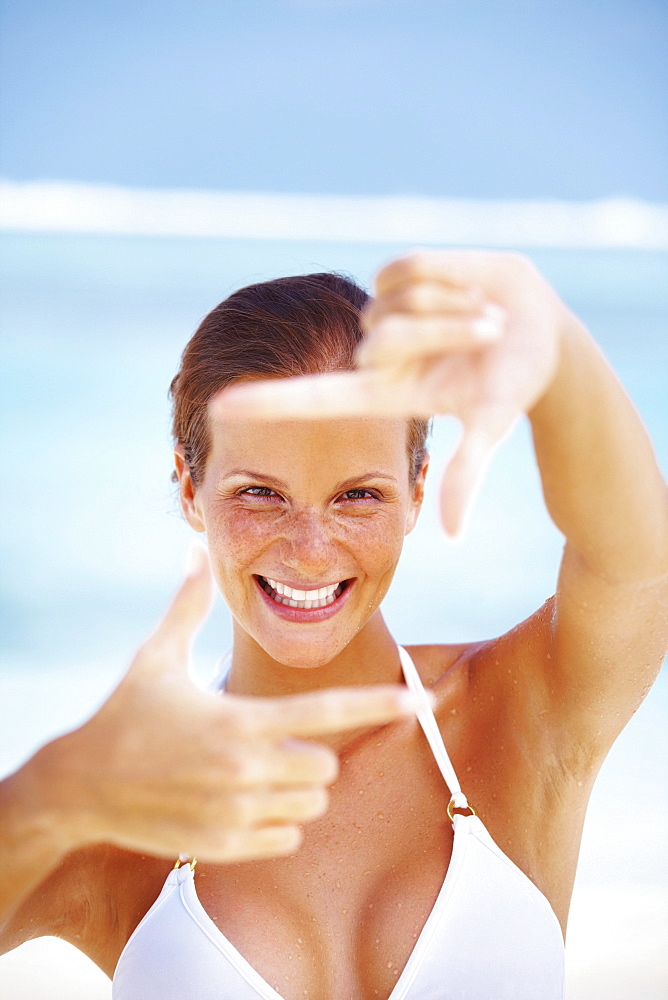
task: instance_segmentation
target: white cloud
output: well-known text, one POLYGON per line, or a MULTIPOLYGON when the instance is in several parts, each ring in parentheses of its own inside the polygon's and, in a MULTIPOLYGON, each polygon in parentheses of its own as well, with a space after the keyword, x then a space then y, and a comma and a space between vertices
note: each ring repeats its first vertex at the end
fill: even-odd
POLYGON ((402 243, 408 244, 668 249, 668 205, 623 198, 594 201, 442 199, 409 196, 365 197, 238 192, 141 189, 78 183, 0 181, 0 231, 72 232, 156 236, 402 243))

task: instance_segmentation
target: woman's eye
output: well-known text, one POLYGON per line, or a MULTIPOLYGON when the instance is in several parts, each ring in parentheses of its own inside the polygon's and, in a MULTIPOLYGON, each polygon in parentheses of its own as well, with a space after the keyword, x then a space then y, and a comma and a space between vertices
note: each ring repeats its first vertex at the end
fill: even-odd
POLYGON ((347 491, 342 495, 342 498, 348 500, 373 499, 377 499, 377 496, 369 490, 360 488, 347 491))
POLYGON ((240 491, 240 496, 250 496, 262 498, 271 497, 276 495, 273 490, 267 487, 258 486, 256 487, 250 487, 240 491))

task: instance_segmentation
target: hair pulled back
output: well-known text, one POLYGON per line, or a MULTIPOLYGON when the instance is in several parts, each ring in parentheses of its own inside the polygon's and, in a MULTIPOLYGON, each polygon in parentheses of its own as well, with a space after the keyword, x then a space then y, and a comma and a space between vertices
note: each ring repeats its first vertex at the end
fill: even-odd
MULTIPOLYGON (((362 338, 361 313, 369 298, 368 294, 350 279, 334 272, 280 278, 247 286, 233 293, 206 316, 183 351, 180 368, 170 387, 173 410, 172 432, 175 442, 183 446, 185 459, 195 485, 203 478, 211 442, 206 408, 214 395, 237 379, 286 377, 354 369, 356 350, 362 338)), ((407 445, 413 481, 424 460, 428 420, 413 418, 408 421, 407 445)))

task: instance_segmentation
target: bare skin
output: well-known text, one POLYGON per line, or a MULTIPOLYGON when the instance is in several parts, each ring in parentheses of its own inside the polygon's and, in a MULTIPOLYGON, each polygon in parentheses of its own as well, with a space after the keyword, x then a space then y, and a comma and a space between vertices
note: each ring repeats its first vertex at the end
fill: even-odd
MULTIPOLYGON (((444 476, 443 511, 445 529, 457 531, 488 454, 522 412, 529 415, 548 509, 566 539, 556 596, 507 635, 485 643, 409 648, 420 674, 435 696, 437 720, 461 783, 496 842, 545 894, 565 930, 584 816, 593 781, 608 750, 649 689, 665 653, 668 531, 665 492, 646 435, 632 407, 582 326, 528 263, 512 255, 480 253, 422 254, 396 261, 380 272, 359 372, 235 388, 210 405, 212 447, 203 481, 195 486, 179 449, 176 455, 184 513, 194 530, 207 532, 213 573, 235 619, 234 655, 227 698, 293 696, 330 688, 399 683, 399 656, 378 608, 394 573, 403 537, 416 522, 426 469, 410 484, 404 418, 413 413, 449 412, 460 417, 465 431, 460 451, 444 476), (271 579, 306 589, 346 579, 345 601, 320 619, 273 606, 260 580, 271 579)), ((445 813, 449 795, 414 718, 366 724, 320 738, 339 755, 340 773, 331 787, 328 811, 305 827, 301 849, 289 856, 220 863, 212 854, 197 866, 200 901, 221 930, 285 1000, 388 997, 424 924, 448 868, 453 834, 445 813)), ((5 932, 11 942, 40 933, 57 933, 81 947, 110 974, 131 931, 155 899, 170 865, 143 855, 129 847, 90 846, 75 851, 18 907, 5 932)))

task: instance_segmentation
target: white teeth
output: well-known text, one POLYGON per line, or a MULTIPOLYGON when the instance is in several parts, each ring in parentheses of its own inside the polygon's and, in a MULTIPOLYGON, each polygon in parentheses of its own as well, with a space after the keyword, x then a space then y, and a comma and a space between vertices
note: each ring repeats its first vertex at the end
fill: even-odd
POLYGON ((309 591, 294 589, 280 582, 269 578, 265 578, 266 582, 274 592, 274 599, 279 603, 308 610, 318 607, 325 607, 333 602, 341 591, 341 583, 336 583, 309 591))

